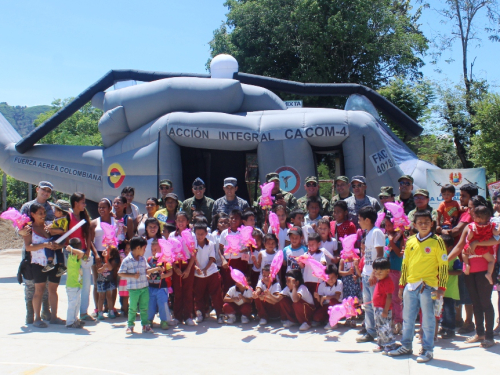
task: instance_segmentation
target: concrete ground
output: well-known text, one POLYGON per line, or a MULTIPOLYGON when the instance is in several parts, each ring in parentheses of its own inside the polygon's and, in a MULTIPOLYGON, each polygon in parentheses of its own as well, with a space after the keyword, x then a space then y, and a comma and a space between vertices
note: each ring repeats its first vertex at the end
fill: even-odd
MULTIPOLYGON (((325 373, 352 374, 445 374, 460 372, 492 374, 497 372, 500 349, 500 344, 488 350, 480 348, 478 344, 468 345, 463 343, 464 337, 459 336, 453 341, 438 340, 434 353, 435 359, 425 364, 417 364, 415 355, 396 358, 390 358, 373 352, 374 343, 359 344, 355 342, 356 330, 342 328, 327 334, 321 327, 301 334, 296 326, 286 330, 277 322, 273 322, 266 327, 260 328, 255 322, 245 325, 239 324, 232 326, 218 325, 212 317, 197 327, 181 326, 158 332, 154 335, 137 333, 129 337, 125 335, 125 318, 88 323, 83 330, 68 329, 63 326, 51 326, 45 329, 38 329, 24 324, 25 315, 23 286, 19 285, 15 277, 20 258, 20 250, 2 250, 0 254, 0 305, 3 312, 0 321, 0 374, 142 374, 151 373, 164 374, 181 371, 185 374, 253 373, 278 374, 321 374, 325 373)), ((67 300, 64 285, 59 290, 59 316, 65 320, 67 300)), ((420 346, 415 339, 413 351, 418 352, 420 346)), ((140 321, 135 325, 140 332, 140 321)))

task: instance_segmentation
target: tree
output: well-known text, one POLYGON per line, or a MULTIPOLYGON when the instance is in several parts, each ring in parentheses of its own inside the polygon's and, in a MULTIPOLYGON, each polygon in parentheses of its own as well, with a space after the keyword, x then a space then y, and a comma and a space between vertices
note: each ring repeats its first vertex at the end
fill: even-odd
MULTIPOLYGON (((87 145, 102 146, 102 140, 101 135, 98 130, 98 122, 104 112, 96 108, 92 107, 90 101, 55 129, 41 139, 40 143, 47 144, 82 145, 87 145)), ((39 115, 35 121, 35 126, 38 126, 52 116, 64 106, 72 100, 72 98, 68 98, 64 100, 58 99, 52 102, 52 109, 45 113, 39 115)))
POLYGON ((500 168, 500 148, 498 142, 498 134, 500 127, 500 94, 489 94, 482 100, 477 102, 474 107, 475 114, 473 122, 475 135, 472 137, 471 158, 476 165, 484 166, 488 174, 499 176, 500 168))
POLYGON ((445 35, 440 35, 440 49, 437 55, 441 55, 443 51, 450 49, 456 40, 460 42, 462 57, 462 68, 463 92, 459 94, 462 90, 445 91, 443 96, 444 108, 441 112, 447 128, 453 135, 458 157, 459 157, 464 168, 472 166, 467 152, 470 147, 472 137, 474 133, 472 122, 475 114, 474 103, 484 92, 485 82, 476 80, 473 74, 474 58, 469 68, 469 48, 471 43, 475 41, 478 45, 482 42, 479 33, 479 29, 484 27, 484 32, 489 35, 488 39, 492 41, 500 41, 498 25, 500 20, 497 0, 442 0, 443 8, 437 10, 452 27, 450 33, 445 35), (463 100, 462 105, 455 100, 463 100))
MULTIPOLYGON (((357 83, 377 88, 386 83, 394 76, 413 78, 420 77, 419 69, 423 64, 421 57, 427 49, 427 40, 419 29, 420 8, 413 12, 409 0, 352 0, 348 2, 341 0, 228 0, 225 4, 229 9, 226 22, 214 32, 213 38, 210 42, 211 56, 227 53, 235 57, 239 63, 240 71, 255 74, 305 82, 342 83, 357 83)), ((331 98, 305 98, 306 102, 313 100, 333 103, 331 98)))

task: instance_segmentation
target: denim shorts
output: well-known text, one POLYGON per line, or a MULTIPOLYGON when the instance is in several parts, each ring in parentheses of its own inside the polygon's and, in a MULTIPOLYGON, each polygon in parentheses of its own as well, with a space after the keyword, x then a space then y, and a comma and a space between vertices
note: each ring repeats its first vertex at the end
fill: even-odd
POLYGON ((116 285, 114 282, 106 280, 102 281, 97 281, 97 289, 98 293, 101 293, 114 290, 117 289, 116 285))

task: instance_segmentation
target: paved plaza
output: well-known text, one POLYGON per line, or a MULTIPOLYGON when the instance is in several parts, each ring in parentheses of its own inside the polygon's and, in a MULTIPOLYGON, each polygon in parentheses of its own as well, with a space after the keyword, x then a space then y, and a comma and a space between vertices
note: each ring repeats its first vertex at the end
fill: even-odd
MULTIPOLYGON (((213 317, 195 327, 181 326, 164 331, 157 330, 155 335, 137 333, 130 337, 125 336, 125 318, 103 321, 98 323, 90 322, 81 330, 68 329, 64 326, 50 326, 46 330, 24 325, 25 312, 23 286, 19 285, 15 277, 20 258, 20 250, 0 250, 0 305, 3 309, 0 324, 0 374, 127 374, 196 374, 305 374, 423 374, 428 375, 438 373, 443 375, 455 373, 493 374, 498 372, 500 344, 488 350, 481 349, 478 344, 468 345, 463 343, 464 338, 459 336, 453 341, 439 339, 434 353, 435 359, 426 364, 416 364, 416 356, 391 358, 373 352, 374 343, 355 344, 356 330, 341 328, 328 334, 320 327, 301 334, 296 326, 286 330, 277 322, 272 322, 266 327, 259 327, 255 322, 245 325, 239 324, 234 326, 218 325, 213 317)), ((65 320, 67 301, 63 277, 59 291, 59 316, 65 320)), ((415 339, 413 352, 418 353, 420 346, 415 339)), ((135 325, 140 333, 139 322, 135 325)))

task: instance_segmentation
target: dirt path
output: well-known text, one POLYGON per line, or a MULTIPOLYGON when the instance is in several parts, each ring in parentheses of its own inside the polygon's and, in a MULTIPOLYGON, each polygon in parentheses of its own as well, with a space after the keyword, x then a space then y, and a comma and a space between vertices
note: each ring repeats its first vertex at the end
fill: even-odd
POLYGON ((9 249, 18 249, 22 248, 23 244, 22 238, 17 235, 10 221, 0 219, 0 250, 9 249))

